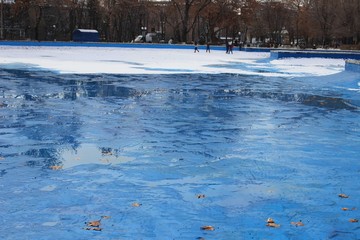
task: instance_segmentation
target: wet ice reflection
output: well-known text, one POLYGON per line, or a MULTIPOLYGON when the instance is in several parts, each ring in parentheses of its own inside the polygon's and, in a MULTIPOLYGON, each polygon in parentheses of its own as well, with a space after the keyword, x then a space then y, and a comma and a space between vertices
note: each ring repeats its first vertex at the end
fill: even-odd
POLYGON ((61 167, 65 169, 84 164, 118 164, 134 160, 134 158, 125 156, 118 155, 118 153, 116 150, 109 148, 102 148, 97 146, 93 144, 83 144, 75 149, 68 149, 60 151, 60 155, 59 159, 61 163, 61 167))

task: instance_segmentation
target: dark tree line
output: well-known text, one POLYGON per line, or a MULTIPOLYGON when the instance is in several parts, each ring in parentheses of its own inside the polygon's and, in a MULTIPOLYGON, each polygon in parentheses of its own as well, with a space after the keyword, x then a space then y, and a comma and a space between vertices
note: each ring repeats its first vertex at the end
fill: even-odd
POLYGON ((138 0, 17 0, 13 3, 3 3, 2 9, 1 34, 2 38, 7 40, 18 39, 28 39, 42 41, 51 41, 55 40, 69 41, 74 30, 78 28, 99 30, 102 41, 117 42, 131 42, 136 36, 150 32, 155 32, 158 37, 155 41, 162 41, 166 42, 171 38, 176 42, 190 42, 194 41, 219 43, 226 39, 234 39, 246 43, 252 43, 257 42, 271 44, 316 44, 320 45, 343 44, 359 44, 360 34, 360 0, 354 0, 252 0, 176 0, 160 1, 138 0))

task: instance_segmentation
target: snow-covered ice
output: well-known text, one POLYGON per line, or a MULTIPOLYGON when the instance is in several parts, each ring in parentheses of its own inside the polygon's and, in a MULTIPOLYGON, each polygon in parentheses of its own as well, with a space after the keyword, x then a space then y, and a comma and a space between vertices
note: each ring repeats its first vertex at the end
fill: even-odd
POLYGON ((234 51, 234 54, 227 54, 223 51, 215 50, 210 53, 203 51, 199 53, 195 53, 190 49, 118 48, 84 47, 10 47, 0 47, 0 63, 2 67, 11 68, 32 68, 36 67, 61 73, 82 73, 93 74, 97 73, 120 74, 140 74, 205 73, 215 74, 222 73, 228 73, 270 76, 307 76, 312 75, 317 76, 333 74, 344 70, 345 61, 342 59, 309 58, 270 59, 270 54, 261 52, 244 52, 234 51))

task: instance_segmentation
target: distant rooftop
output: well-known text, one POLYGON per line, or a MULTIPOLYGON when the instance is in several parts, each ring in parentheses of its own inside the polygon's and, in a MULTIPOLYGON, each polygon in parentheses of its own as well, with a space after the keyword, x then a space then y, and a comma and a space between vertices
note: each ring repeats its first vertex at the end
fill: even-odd
POLYGON ((98 33, 98 31, 93 29, 78 29, 74 31, 78 31, 81 32, 94 33, 98 33))

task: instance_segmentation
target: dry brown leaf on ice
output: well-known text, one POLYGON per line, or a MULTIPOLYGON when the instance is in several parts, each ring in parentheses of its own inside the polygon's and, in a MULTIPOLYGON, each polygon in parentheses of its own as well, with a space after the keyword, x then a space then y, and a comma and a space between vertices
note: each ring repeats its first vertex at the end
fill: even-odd
POLYGON ((62 166, 56 165, 48 167, 53 170, 61 170, 62 168, 62 166))
POLYGON ((357 209, 355 207, 351 208, 352 209, 345 207, 343 207, 342 210, 345 211, 354 211, 357 209))
POLYGON ((349 196, 345 194, 342 193, 338 195, 340 198, 349 198, 349 196))
POLYGON ((280 224, 272 223, 267 223, 266 226, 275 228, 279 228, 280 226, 280 224))
POLYGON ((86 226, 95 227, 99 227, 101 224, 100 220, 94 220, 96 221, 92 221, 85 223, 88 225, 86 226))
POLYGON ((88 226, 84 228, 85 230, 102 231, 102 228, 100 228, 102 218, 103 219, 108 219, 112 217, 104 215, 102 216, 101 216, 100 220, 96 220, 87 222, 84 223, 88 226))
POLYGON ((357 219, 350 219, 349 222, 354 223, 356 223, 360 221, 357 219))
POLYGON ((298 222, 291 222, 291 224, 297 227, 300 226, 304 226, 303 222, 301 220, 298 222))
POLYGON ((202 226, 201 229, 207 231, 213 231, 216 229, 212 226, 208 225, 204 226, 202 226))
POLYGON ((275 228, 279 228, 280 226, 280 225, 275 223, 275 222, 272 218, 268 218, 267 221, 267 222, 266 226, 275 228))
POLYGON ((131 204, 133 205, 131 206, 135 207, 139 207, 143 204, 136 202, 135 202, 131 204))

